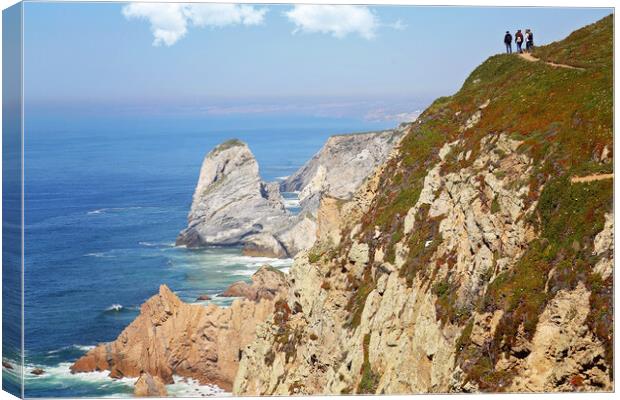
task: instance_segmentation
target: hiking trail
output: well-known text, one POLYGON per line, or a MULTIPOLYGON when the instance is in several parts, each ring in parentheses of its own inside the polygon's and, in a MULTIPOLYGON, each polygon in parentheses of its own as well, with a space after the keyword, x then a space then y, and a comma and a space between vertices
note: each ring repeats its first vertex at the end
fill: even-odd
MULTIPOLYGON (((544 63, 553 67, 560 68, 562 68, 585 71, 585 68, 577 67, 565 64, 559 64, 551 62, 543 61, 544 63)), ((540 59, 533 56, 529 53, 523 53, 518 54, 521 58, 531 62, 536 62, 540 61, 540 59)))
POLYGON ((575 176, 571 177, 571 183, 583 183, 602 180, 609 179, 613 179, 614 175, 615 174, 612 173, 608 174, 594 174, 586 176, 581 177, 577 177, 575 176))

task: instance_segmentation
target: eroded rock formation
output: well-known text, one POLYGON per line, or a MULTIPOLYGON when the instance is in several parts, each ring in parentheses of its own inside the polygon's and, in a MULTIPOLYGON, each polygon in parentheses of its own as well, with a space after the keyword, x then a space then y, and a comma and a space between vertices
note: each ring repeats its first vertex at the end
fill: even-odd
POLYGON ((344 200, 350 200, 365 179, 383 162, 402 136, 407 123, 396 129, 383 131, 355 134, 337 135, 330 137, 318 153, 295 173, 281 183, 281 190, 288 192, 300 192, 300 203, 303 209, 308 211, 315 215, 319 205, 320 198, 324 195, 344 200))
POLYGON ((246 144, 237 140, 230 140, 218 146, 205 157, 188 218, 188 227, 180 233, 176 244, 191 247, 210 245, 242 245, 244 254, 250 256, 291 257, 301 250, 308 249, 315 243, 317 232, 316 216, 320 197, 327 196, 347 200, 374 169, 381 163, 403 134, 404 125, 398 129, 387 131, 335 136, 331 137, 316 156, 290 178, 281 184, 261 182, 257 162, 246 144), (280 191, 300 191, 301 212, 297 215, 292 215, 285 210, 280 191))
MULTIPOLYGON (((277 186, 266 184, 260 180, 257 162, 246 144, 237 140, 231 140, 219 145, 206 156, 202 165, 191 208, 188 218, 188 227, 182 231, 177 240, 177 245, 185 245, 189 247, 199 247, 205 245, 237 245, 246 243, 255 235, 266 235, 280 231, 288 224, 289 216, 282 203, 277 186)), ((276 244, 270 249, 274 255, 283 256, 287 252, 276 244)), ((263 238, 263 243, 268 240, 263 238)))
POLYGON ((253 300, 235 300, 230 308, 221 308, 213 304, 207 306, 183 303, 165 284, 161 286, 158 293, 142 305, 140 314, 119 336, 114 342, 102 344, 91 350, 71 366, 72 373, 109 370, 112 378, 141 376, 140 393, 152 393, 146 388, 157 388, 157 379, 167 384, 173 383, 173 374, 193 378, 204 384, 215 384, 229 391, 236 373, 242 349, 255 337, 255 326, 273 313, 273 307, 277 297, 286 292, 286 286, 282 285, 279 271, 263 268, 255 279, 253 287, 253 300), (155 385, 150 385, 148 375, 155 379, 155 385))

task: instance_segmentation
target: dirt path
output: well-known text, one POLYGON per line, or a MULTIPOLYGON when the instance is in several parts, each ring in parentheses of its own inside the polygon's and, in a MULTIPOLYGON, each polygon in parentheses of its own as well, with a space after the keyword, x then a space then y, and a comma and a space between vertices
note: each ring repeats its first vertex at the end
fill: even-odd
MULTIPOLYGON (((572 66, 564 64, 559 64, 551 62, 544 62, 544 63, 553 67, 571 69, 584 71, 585 69, 584 68, 572 66)), ((537 58, 536 58, 529 53, 520 53, 519 56, 524 59, 531 62, 536 62, 541 60, 537 58)))
POLYGON ((608 179, 613 179, 614 175, 613 173, 609 174, 596 174, 580 177, 572 177, 571 179, 571 183, 580 183, 596 181, 608 179))

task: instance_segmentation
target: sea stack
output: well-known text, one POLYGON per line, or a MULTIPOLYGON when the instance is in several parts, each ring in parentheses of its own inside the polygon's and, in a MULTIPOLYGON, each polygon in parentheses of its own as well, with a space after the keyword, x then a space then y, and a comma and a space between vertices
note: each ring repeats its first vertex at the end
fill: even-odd
POLYGON ((247 145, 236 138, 221 144, 208 153, 203 162, 188 218, 188 227, 182 231, 177 239, 176 244, 193 248, 211 245, 242 245, 252 241, 252 237, 260 235, 260 242, 270 245, 272 256, 282 257, 287 253, 278 242, 269 234, 283 229, 288 223, 289 215, 283 205, 277 186, 267 184, 261 181, 257 161, 247 145))

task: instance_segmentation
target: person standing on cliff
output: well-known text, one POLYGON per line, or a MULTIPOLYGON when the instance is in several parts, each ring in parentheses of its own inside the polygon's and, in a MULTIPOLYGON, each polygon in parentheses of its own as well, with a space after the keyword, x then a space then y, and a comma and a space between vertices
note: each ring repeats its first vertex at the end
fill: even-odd
POLYGON ((512 35, 508 32, 510 31, 506 31, 506 33, 504 37, 504 41, 506 48, 506 52, 507 54, 511 54, 512 52, 512 35))
POLYGON ((529 53, 534 46, 533 41, 533 34, 531 30, 530 29, 526 29, 526 34, 525 38, 526 44, 526 52, 528 52, 529 53))
POLYGON ((522 48, 523 39, 524 39, 523 35, 520 29, 515 33, 515 41, 517 48, 517 52, 519 53, 523 53, 522 48))

